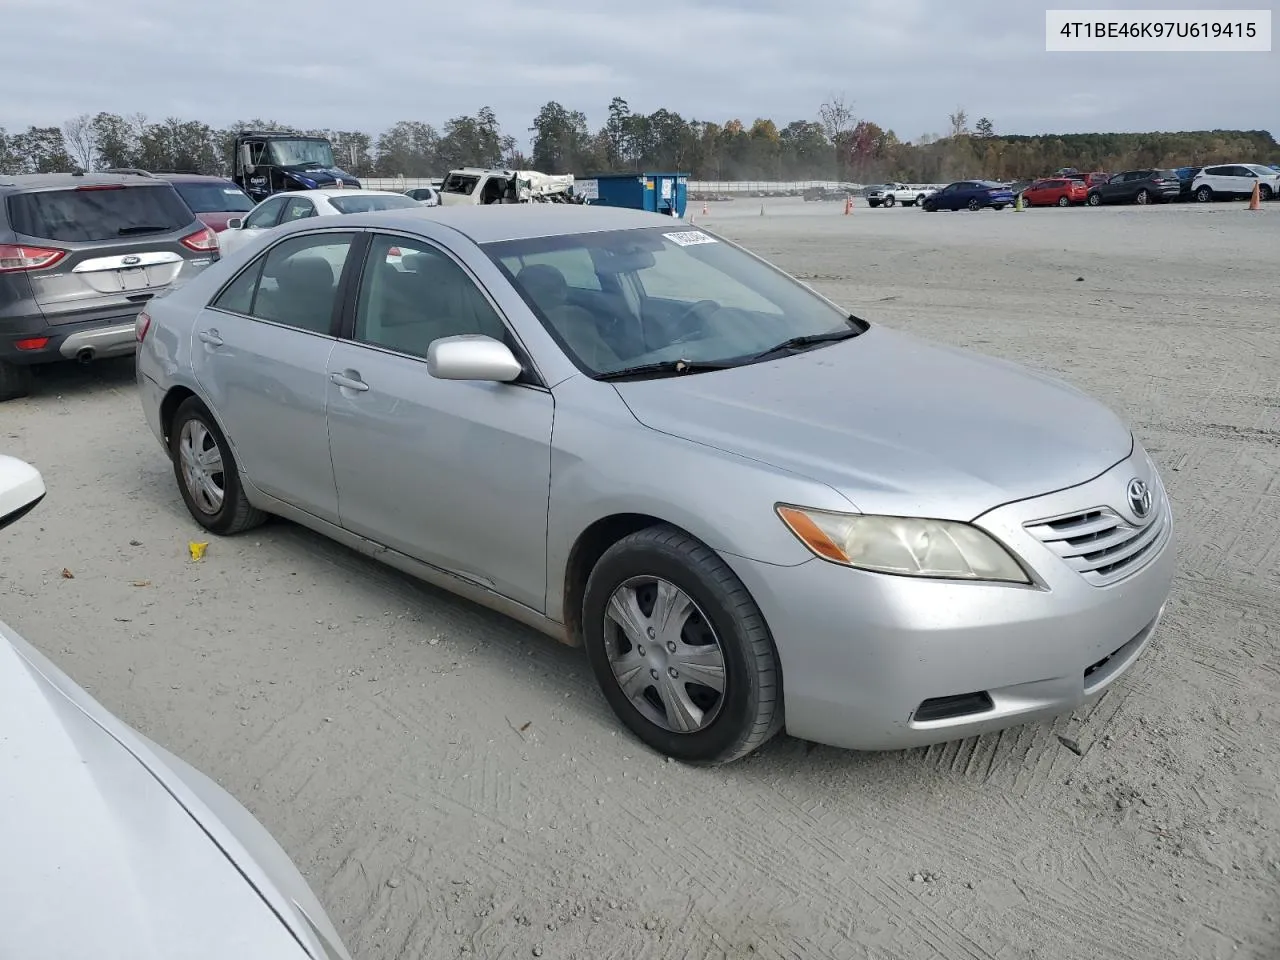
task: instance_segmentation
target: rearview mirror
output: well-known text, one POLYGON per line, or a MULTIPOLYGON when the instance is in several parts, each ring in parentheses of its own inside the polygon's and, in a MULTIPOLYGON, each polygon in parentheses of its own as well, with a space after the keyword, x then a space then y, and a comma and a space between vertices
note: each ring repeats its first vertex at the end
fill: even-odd
POLYGON ((427 353, 427 372, 436 379, 510 382, 519 377, 523 371, 522 365, 509 348, 499 340, 483 335, 458 335, 438 339, 430 343, 427 353))
POLYGON ((243 219, 238 217, 234 217, 227 220, 226 229, 241 229, 243 226, 243 219))
POLYGON ((22 517, 37 505, 45 495, 46 489, 41 475, 37 469, 24 461, 5 455, 0 455, 0 528, 4 528, 22 517))
POLYGON ((252 174, 256 169, 255 165, 252 161, 252 150, 250 144, 241 144, 241 162, 242 168, 245 174, 252 174))

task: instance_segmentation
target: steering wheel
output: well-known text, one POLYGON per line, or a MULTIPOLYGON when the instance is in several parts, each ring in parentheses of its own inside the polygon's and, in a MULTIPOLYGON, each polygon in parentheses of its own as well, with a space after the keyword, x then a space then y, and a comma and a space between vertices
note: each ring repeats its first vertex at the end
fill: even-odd
MULTIPOLYGON (((708 299, 702 299, 692 303, 674 319, 674 324, 677 329, 683 327, 686 322, 701 311, 707 309, 717 311, 722 308, 718 302, 708 299)), ((701 339, 705 331, 698 329, 677 337, 669 342, 668 346, 686 343, 697 339, 701 339)))

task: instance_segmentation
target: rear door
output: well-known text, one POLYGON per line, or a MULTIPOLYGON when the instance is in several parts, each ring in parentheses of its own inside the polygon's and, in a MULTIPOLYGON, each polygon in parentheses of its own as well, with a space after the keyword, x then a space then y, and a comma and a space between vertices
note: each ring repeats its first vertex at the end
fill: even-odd
POLYGON ((19 245, 62 251, 62 256, 52 267, 28 273, 34 298, 49 323, 56 325, 86 320, 131 319, 151 297, 178 281, 184 281, 217 260, 216 241, 210 246, 203 227, 169 183, 146 182, 135 184, 88 184, 83 186, 12 194, 7 201, 8 220, 19 245))
POLYGON ((327 363, 334 348, 340 288, 359 233, 353 231, 319 230, 290 236, 270 245, 222 289, 196 319, 191 352, 194 371, 207 401, 231 443, 245 475, 260 490, 324 520, 338 523, 337 501, 326 421, 327 363))

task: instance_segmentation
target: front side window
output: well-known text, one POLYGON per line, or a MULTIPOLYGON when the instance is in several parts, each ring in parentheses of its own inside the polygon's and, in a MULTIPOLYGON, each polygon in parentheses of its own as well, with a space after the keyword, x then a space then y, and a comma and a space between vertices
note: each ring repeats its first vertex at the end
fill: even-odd
POLYGON ((465 270, 443 252, 427 242, 380 234, 373 239, 365 263, 357 304, 353 340, 425 359, 430 342, 443 337, 480 334, 506 341, 506 328, 500 316, 465 270))
POLYGON ((648 364, 676 361, 732 366, 750 362, 797 336, 840 339, 862 332, 866 326, 843 313, 802 284, 738 248, 702 231, 658 227, 495 242, 483 245, 541 321, 580 367, 593 375, 605 375, 648 364))
POLYGON ((321 233, 293 236, 276 245, 261 255, 214 299, 212 307, 324 335, 330 335, 337 297, 338 285, 354 235, 350 233, 321 233))
POLYGON ((252 229, 270 227, 275 225, 287 198, 277 197, 265 201, 244 219, 243 227, 252 229))

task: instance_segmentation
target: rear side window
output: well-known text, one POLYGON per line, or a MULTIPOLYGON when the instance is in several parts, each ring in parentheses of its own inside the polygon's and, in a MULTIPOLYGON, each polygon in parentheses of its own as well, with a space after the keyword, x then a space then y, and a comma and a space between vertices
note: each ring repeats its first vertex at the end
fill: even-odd
POLYGON ((176 231, 192 223, 194 215, 170 185, 149 185, 41 191, 11 195, 7 200, 9 218, 13 231, 20 235, 57 242, 69 243, 102 241, 176 231))

